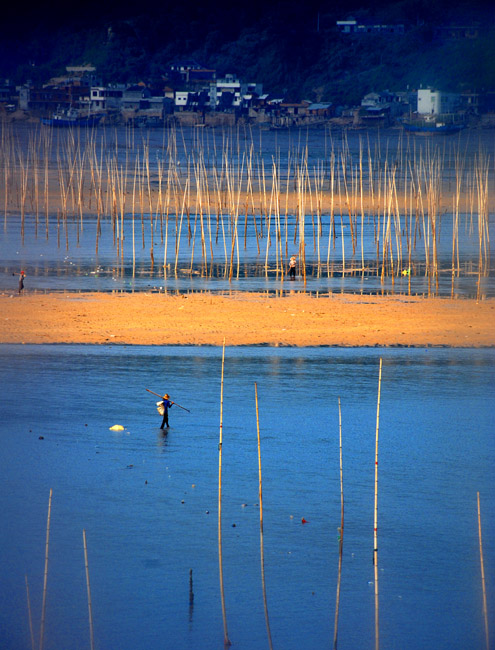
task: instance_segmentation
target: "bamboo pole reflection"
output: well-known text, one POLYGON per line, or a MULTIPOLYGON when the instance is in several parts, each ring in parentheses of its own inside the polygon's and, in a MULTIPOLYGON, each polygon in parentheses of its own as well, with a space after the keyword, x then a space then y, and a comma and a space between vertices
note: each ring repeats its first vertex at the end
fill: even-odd
POLYGON ((27 573, 25 576, 26 593, 28 612, 29 628, 30 632, 31 646, 32 650, 34 650, 35 646, 33 626, 32 617, 32 613, 30 595, 28 580, 27 573))
POLYGON ((263 513, 262 490, 262 476, 261 461, 260 438, 259 419, 258 396, 257 385, 255 382, 255 393, 256 413, 257 429, 258 451, 259 484, 259 501, 260 523, 260 545, 261 571, 263 598, 265 619, 270 650, 273 648, 269 620, 266 593, 264 562, 264 551, 263 528, 263 513))
POLYGON ((84 550, 85 570, 87 591, 88 605, 89 628, 90 630, 90 646, 91 650, 95 649, 94 648, 94 636, 93 625, 92 604, 90 583, 89 570, 87 549, 86 532, 83 528, 83 546, 84 550))
POLYGON ((485 579, 484 562, 483 555, 481 522, 480 501, 479 492, 477 492, 478 525, 479 546, 480 556, 481 575, 483 599, 483 610, 485 633, 485 638, 486 650, 489 650, 489 633, 488 618, 487 603, 485 579))
POLYGON ((42 609, 40 630, 39 649, 42 650, 44 641, 45 620, 46 610, 46 601, 47 585, 48 569, 49 543, 51 514, 52 489, 50 489, 49 498, 47 520, 46 534, 45 555, 44 579, 43 586, 42 609))

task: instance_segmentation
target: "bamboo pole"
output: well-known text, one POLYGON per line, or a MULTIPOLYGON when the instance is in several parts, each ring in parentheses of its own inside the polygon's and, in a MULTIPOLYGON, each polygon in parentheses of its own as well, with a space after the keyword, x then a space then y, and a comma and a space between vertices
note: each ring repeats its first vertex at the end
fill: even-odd
POLYGON ((43 588, 42 607, 40 631, 39 650, 43 650, 44 634, 45 625, 46 605, 47 579, 48 573, 49 542, 51 512, 52 490, 50 488, 49 498, 47 519, 45 553, 45 558, 44 577, 43 588))
POLYGON ((266 591, 264 563, 264 551, 263 528, 263 514, 262 491, 262 476, 261 459, 260 438, 259 417, 258 398, 257 383, 255 383, 255 397, 256 413, 257 431, 258 453, 259 485, 259 501, 260 523, 260 545, 261 571, 263 598, 265 619, 269 646, 270 650, 273 648, 269 621, 266 591))
POLYGON ((180 218, 180 223, 178 232, 176 235, 176 246, 175 267, 174 271, 177 275, 177 269, 179 253, 182 225, 185 207, 187 191, 189 184, 189 178, 187 178, 183 196, 182 208, 180 218))
POLYGON ((344 526, 344 502, 343 479, 343 468, 342 445, 342 429, 341 406, 340 396, 338 399, 339 415, 339 433, 340 467, 340 481, 341 503, 341 516, 340 535, 340 539, 343 540, 344 526))
POLYGON ((135 270, 136 260, 135 256, 136 252, 135 241, 135 206, 136 184, 136 175, 137 171, 136 162, 135 163, 133 180, 132 203, 132 261, 133 259, 132 267, 133 271, 132 272, 132 277, 135 278, 135 270))
POLYGON ((379 429, 379 419, 381 388, 382 364, 382 358, 380 358, 379 370, 378 393, 377 404, 376 427, 375 458, 375 488, 374 511, 374 542, 373 553, 374 575, 375 607, 375 650, 379 650, 379 600, 378 577, 378 544, 377 540, 378 510, 378 451, 379 429))
POLYGON ((193 571, 192 567, 189 571, 189 596, 190 616, 192 615, 192 611, 194 603, 194 599, 193 580, 193 571))
POLYGON ((218 491, 218 544, 219 570, 221 601, 224 635, 224 646, 231 646, 228 634, 225 600, 223 574, 222 547, 222 534, 221 517, 222 495, 222 455, 223 433, 223 399, 224 377, 225 345, 225 338, 223 344, 222 359, 221 382, 220 407, 220 416, 219 443, 218 447, 219 451, 219 468, 218 491))
POLYGON ((86 532, 83 528, 83 542, 84 552, 85 568, 86 580, 88 603, 89 629, 90 629, 90 646, 91 650, 94 650, 94 637, 93 626, 92 605, 90 584, 89 571, 88 558, 87 551, 86 532))
POLYGON ((485 644, 486 650, 489 650, 489 634, 488 615, 486 591, 484 565, 482 541, 481 516, 480 509, 480 496, 478 491, 477 494, 478 525, 478 527, 480 560, 481 574, 483 598, 483 610, 485 634, 485 644))
POLYGON ((340 460, 340 481, 341 503, 341 522, 339 530, 339 555, 338 572, 336 596, 335 614, 334 621, 334 630, 333 649, 337 650, 338 630, 338 624, 340 600, 341 578, 342 567, 343 547, 344 519, 344 504, 343 481, 342 447, 342 431, 341 406, 340 397, 338 398, 339 416, 339 438, 340 460))

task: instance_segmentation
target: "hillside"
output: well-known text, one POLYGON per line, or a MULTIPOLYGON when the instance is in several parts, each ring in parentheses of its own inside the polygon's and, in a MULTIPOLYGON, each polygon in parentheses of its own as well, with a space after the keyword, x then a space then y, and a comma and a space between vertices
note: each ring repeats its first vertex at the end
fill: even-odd
POLYGON ((192 58, 221 74, 233 71, 246 80, 262 82, 266 90, 296 99, 327 100, 342 104, 355 104, 366 92, 384 89, 401 90, 431 85, 447 91, 495 90, 495 10, 480 2, 428 2, 421 0, 401 0, 389 3, 358 0, 354 3, 338 1, 331 4, 321 0, 251 3, 233 6, 225 1, 205 0, 201 5, 188 0, 181 3, 98 5, 91 0, 84 7, 84 13, 67 15, 61 2, 36 7, 21 19, 13 9, 7 10, 0 26, 0 76, 22 83, 29 79, 38 84, 64 72, 65 66, 92 62, 105 82, 160 81, 167 63, 178 58, 192 58), (350 15, 359 20, 405 25, 404 35, 375 34, 347 35, 338 30, 335 22, 350 15), (450 24, 473 26, 474 38, 449 39, 439 35, 439 28, 450 24))

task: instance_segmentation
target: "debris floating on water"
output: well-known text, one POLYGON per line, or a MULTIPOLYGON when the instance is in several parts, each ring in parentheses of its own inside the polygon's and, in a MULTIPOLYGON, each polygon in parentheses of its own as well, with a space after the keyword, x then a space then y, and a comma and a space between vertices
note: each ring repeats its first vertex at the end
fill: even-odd
POLYGON ((112 426, 108 429, 111 430, 116 431, 120 431, 124 430, 124 426, 117 424, 112 426))

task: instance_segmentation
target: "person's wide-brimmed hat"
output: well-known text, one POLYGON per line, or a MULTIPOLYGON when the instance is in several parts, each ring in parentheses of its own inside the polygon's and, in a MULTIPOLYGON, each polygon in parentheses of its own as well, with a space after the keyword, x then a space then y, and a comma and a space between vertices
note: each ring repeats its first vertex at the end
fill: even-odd
POLYGON ((167 395, 166 393, 164 396, 165 399, 168 399, 169 397, 168 393, 167 395))

